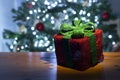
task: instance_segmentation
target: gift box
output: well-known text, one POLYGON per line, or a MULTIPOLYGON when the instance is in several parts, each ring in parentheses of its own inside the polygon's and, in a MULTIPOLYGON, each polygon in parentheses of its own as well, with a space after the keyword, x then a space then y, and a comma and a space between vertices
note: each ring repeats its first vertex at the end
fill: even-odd
POLYGON ((84 25, 80 20, 76 20, 74 21, 72 26, 68 24, 65 23, 61 25, 60 29, 60 33, 54 35, 55 51, 57 59, 57 64, 63 66, 74 69, 78 70, 83 71, 98 64, 98 63, 103 61, 104 58, 102 48, 103 47, 102 40, 102 30, 98 29, 95 29, 95 25, 91 22, 84 23, 84 25))

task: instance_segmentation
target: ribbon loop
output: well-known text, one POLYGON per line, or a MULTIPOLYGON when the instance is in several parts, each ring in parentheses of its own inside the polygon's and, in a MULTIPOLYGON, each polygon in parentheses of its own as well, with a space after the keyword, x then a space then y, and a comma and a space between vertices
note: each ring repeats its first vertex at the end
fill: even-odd
POLYGON ((83 24, 81 20, 74 20, 73 23, 74 26, 72 26, 66 23, 63 23, 60 28, 60 32, 64 37, 69 39, 73 36, 75 36, 82 35, 83 37, 83 35, 86 36, 88 35, 86 34, 90 34, 94 32, 95 28, 95 27, 94 23, 90 22, 88 22, 84 24, 83 24))

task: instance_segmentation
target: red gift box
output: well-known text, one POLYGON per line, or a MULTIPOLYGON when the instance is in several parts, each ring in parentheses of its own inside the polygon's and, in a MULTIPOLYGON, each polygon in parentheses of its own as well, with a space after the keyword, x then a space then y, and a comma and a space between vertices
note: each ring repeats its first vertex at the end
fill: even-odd
POLYGON ((78 70, 82 71, 87 69, 93 66, 98 65, 96 64, 102 61, 103 61, 104 58, 102 48, 103 48, 102 39, 102 30, 98 29, 95 29, 94 34, 96 38, 95 42, 97 51, 96 55, 91 54, 91 49, 89 39, 90 38, 86 36, 81 38, 71 38, 69 39, 69 43, 66 43, 66 40, 64 40, 63 35, 59 34, 55 34, 54 37, 55 49, 57 60, 57 64, 63 66, 78 70), (96 58, 97 60, 93 65, 92 60, 93 62, 92 57, 96 58), (64 49, 69 47, 70 48, 70 52, 69 50, 64 51, 66 50, 64 49))

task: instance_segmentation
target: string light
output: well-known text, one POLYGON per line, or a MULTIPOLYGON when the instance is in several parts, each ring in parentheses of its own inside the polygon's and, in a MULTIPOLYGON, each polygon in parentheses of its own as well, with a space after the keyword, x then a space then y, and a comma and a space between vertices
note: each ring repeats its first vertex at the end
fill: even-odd
POLYGON ((38 10, 34 9, 34 12, 37 13, 37 11, 38 10))
POLYGON ((32 2, 32 5, 35 5, 35 2, 32 2))
POLYGON ((46 8, 50 9, 53 7, 49 6, 46 8))
POLYGON ((12 46, 11 44, 10 49, 13 49, 13 45, 12 46))
POLYGON ((36 32, 33 32, 33 35, 36 35, 36 32))
POLYGON ((83 11, 83 15, 87 14, 86 13, 86 11, 83 11))
POLYGON ((60 3, 63 1, 59 0, 57 1, 60 3))
POLYGON ((15 36, 15 40, 18 40, 17 36, 16 38, 15 36))
POLYGON ((27 48, 28 46, 26 43, 25 47, 27 48))
POLYGON ((26 17, 27 20, 31 19, 29 18, 31 17, 26 17))
POLYGON ((78 17, 75 17, 74 20, 78 20, 78 17))
POLYGON ((67 0, 68 2, 72 2, 72 0, 67 0))
POLYGON ((34 46, 35 47, 37 47, 38 41, 35 41, 34 46))
POLYGON ((13 44, 17 44, 17 43, 16 39, 13 43, 13 44))
POLYGON ((47 19, 43 18, 42 17, 42 21, 45 21, 47 19))
POLYGON ((112 35, 108 35, 108 38, 111 39, 112 37, 112 35))
POLYGON ((91 14, 89 13, 87 13, 87 15, 89 18, 91 14))
POLYGON ((21 49, 24 49, 24 46, 21 46, 21 49))
POLYGON ((72 1, 76 3, 77 1, 78 0, 74 0, 72 1))
POLYGON ((55 22, 56 21, 52 20, 51 23, 54 24, 55 22))
POLYGON ((17 48, 17 51, 21 50, 19 49, 21 48, 17 48))
POLYGON ((64 19, 68 19, 68 14, 67 16, 66 14, 64 19))
POLYGON ((45 17, 48 18, 49 18, 49 14, 46 14, 45 17))
POLYGON ((47 42, 48 39, 45 35, 44 40, 46 40, 47 42))
POLYGON ((116 44, 114 40, 112 43, 114 46, 116 44))
POLYGON ((44 2, 45 5, 50 5, 50 3, 46 0, 44 2))
POLYGON ((63 10, 63 13, 67 13, 67 11, 65 10, 63 10))
POLYGON ((32 27, 31 26, 31 30, 34 30, 36 28, 32 27))
POLYGON ((39 0, 34 0, 36 2, 39 0))
POLYGON ((57 2, 53 3, 56 5, 59 3, 57 2))
POLYGON ((80 10, 79 15, 82 15, 83 11, 84 10, 80 10))
POLYGON ((76 11, 72 10, 72 13, 75 14, 76 14, 76 11))
POLYGON ((52 15, 51 17, 52 21, 54 18, 52 15))
POLYGON ((36 39, 37 38, 40 36, 36 35, 36 39))
POLYGON ((30 9, 29 14, 33 14, 33 11, 31 10, 30 9))
POLYGON ((41 12, 41 9, 38 8, 38 12, 41 12))
POLYGON ((83 21, 87 19, 84 17, 81 18, 83 21))
POLYGON ((41 16, 37 16, 37 19, 41 18, 39 17, 41 16))

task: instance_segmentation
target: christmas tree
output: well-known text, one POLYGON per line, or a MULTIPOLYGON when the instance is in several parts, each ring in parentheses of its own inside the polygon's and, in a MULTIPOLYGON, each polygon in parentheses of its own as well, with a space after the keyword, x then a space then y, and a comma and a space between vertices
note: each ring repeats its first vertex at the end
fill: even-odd
POLYGON ((104 22, 112 19, 116 19, 116 17, 112 14, 110 6, 111 6, 107 0, 26 0, 26 1, 22 3, 20 7, 18 7, 17 11, 16 9, 12 9, 13 15, 14 13, 13 19, 16 24, 18 24, 19 30, 19 32, 13 32, 9 30, 5 29, 3 34, 5 39, 9 39, 12 40, 12 44, 8 43, 7 44, 7 45, 12 52, 31 51, 54 51, 54 44, 53 35, 60 32, 59 31, 59 30, 61 23, 66 22, 66 23, 70 23, 74 20, 78 20, 79 19, 83 21, 84 22, 88 22, 90 21, 95 23, 97 29, 98 28, 99 28, 103 30, 104 47, 104 51, 109 51, 111 50, 113 46, 118 40, 117 34, 115 30, 116 25, 107 25, 102 23, 104 22))

